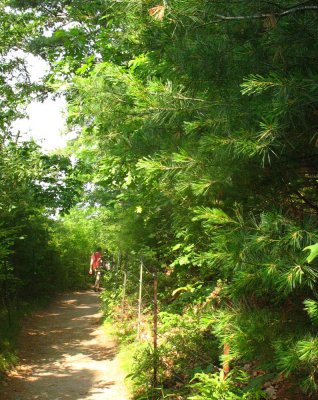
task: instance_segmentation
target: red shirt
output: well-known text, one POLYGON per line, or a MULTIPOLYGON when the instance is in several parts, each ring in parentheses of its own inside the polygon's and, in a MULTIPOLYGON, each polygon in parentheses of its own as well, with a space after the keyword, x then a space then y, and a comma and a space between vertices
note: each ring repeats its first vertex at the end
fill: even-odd
POLYGON ((92 254, 91 259, 91 265, 94 270, 98 268, 100 264, 100 261, 102 257, 102 253, 100 252, 96 252, 92 254))

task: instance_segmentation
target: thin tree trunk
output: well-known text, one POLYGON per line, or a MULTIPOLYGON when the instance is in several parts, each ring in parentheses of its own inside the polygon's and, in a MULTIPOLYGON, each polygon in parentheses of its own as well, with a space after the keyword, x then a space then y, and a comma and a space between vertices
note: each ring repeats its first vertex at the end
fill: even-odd
POLYGON ((153 322, 153 339, 154 355, 153 376, 153 386, 155 390, 157 383, 158 378, 157 380, 158 356, 158 336, 157 332, 158 320, 158 312, 157 295, 158 281, 157 272, 157 268, 155 267, 153 276, 154 278, 154 301, 153 322))
POLYGON ((9 294, 9 284, 8 271, 8 267, 7 260, 5 260, 4 263, 4 278, 5 276, 4 283, 4 302, 7 313, 7 317, 8 325, 11 326, 12 326, 12 319, 9 294))
POLYGON ((142 298, 142 293, 143 275, 143 263, 141 260, 140 265, 140 272, 139 289, 138 308, 138 324, 137 339, 140 340, 141 328, 141 316, 142 298))
POLYGON ((116 271, 120 270, 121 264, 121 252, 119 249, 118 253, 118 257, 116 267, 116 271))
MULTIPOLYGON (((227 376, 230 371, 230 368, 229 363, 226 359, 223 363, 223 379, 226 379, 227 376)), ((229 345, 225 343, 223 349, 223 354, 226 358, 229 354, 229 352, 230 348, 229 345)))
POLYGON ((122 318, 124 317, 125 309, 125 301, 126 287, 127 277, 127 273, 128 272, 124 271, 123 289, 122 298, 122 318))
POLYGON ((122 318, 124 317, 125 305, 126 287, 127 279, 128 261, 128 252, 126 251, 125 257, 123 265, 123 269, 124 277, 123 286, 122 303, 122 318))

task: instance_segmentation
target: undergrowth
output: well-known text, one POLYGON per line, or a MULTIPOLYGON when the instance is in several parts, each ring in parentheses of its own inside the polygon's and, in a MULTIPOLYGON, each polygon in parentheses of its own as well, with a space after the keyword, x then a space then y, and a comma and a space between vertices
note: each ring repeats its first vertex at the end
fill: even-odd
POLYGON ((213 376, 220 371, 219 352, 219 343, 206 323, 202 323, 201 317, 190 309, 183 312, 177 307, 178 312, 172 307, 165 306, 165 312, 159 312, 158 351, 154 354, 152 339, 152 326, 151 307, 145 303, 141 321, 139 338, 137 338, 137 315, 136 300, 133 293, 128 286, 124 303, 122 299, 122 293, 118 285, 118 272, 104 276, 105 291, 101 294, 103 312, 105 316, 105 330, 119 340, 119 358, 123 369, 126 373, 130 388, 134 395, 134 400, 159 399, 173 399, 177 400, 186 399, 192 394, 197 393, 200 387, 204 387, 203 376, 213 376), (157 382, 154 386, 153 376, 154 361, 156 359, 157 373, 157 382))
MULTIPOLYGON (((278 395, 291 399, 305 399, 299 392, 292 394, 294 386, 287 381, 286 377, 267 365, 265 360, 253 352, 234 359, 231 353, 231 371, 224 380, 223 365, 224 361, 222 334, 220 318, 225 318, 218 305, 220 291, 218 286, 209 296, 203 295, 196 300, 193 297, 191 305, 183 300, 186 295, 189 301, 189 292, 180 293, 169 303, 160 302, 160 311, 158 317, 158 350, 154 353, 153 346, 152 317, 151 302, 144 301, 140 327, 140 334, 138 338, 136 286, 134 282, 127 286, 125 299, 123 302, 119 271, 104 276, 105 291, 101 294, 102 306, 105 317, 105 329, 119 341, 119 357, 122 368, 127 373, 127 383, 136 400, 172 399, 177 400, 242 400, 276 399, 278 395), (157 379, 154 385, 154 364, 157 369, 157 379)), ((241 335, 249 335, 250 325, 247 320, 247 325, 242 325, 241 335)), ((230 347, 235 350, 234 342, 230 347)), ((258 351, 263 352, 260 345, 258 351)), ((267 329, 273 329, 271 324, 267 329)), ((144 290, 151 290, 150 286, 144 290)))

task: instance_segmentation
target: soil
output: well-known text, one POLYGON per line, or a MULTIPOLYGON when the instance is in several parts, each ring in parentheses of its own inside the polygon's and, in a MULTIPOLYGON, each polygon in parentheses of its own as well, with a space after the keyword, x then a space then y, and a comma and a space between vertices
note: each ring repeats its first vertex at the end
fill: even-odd
POLYGON ((124 384, 124 376, 116 358, 116 344, 112 338, 106 335, 101 326, 102 315, 99 311, 99 302, 97 293, 88 292, 77 292, 61 296, 45 311, 39 312, 26 320, 19 342, 19 351, 20 365, 14 370, 10 372, 6 380, 0 388, 0 400, 130 400, 124 384))

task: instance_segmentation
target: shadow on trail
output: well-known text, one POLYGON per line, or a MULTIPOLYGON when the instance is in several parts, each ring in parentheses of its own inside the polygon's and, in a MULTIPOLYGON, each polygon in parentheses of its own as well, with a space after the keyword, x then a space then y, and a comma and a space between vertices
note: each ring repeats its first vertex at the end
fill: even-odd
MULTIPOLYGON (((63 372, 51 370, 51 373, 46 376, 39 376, 36 370, 34 375, 26 380, 22 386, 20 377, 11 379, 10 384, 15 388, 13 389, 8 388, 11 392, 5 391, 0 395, 1 400, 66 400, 85 399, 95 391, 92 388, 94 379, 92 372, 87 370, 83 370, 76 372, 65 368, 63 372), (69 381, 71 380, 77 382, 76 389, 69 388, 69 381), (27 384, 27 395, 25 388, 27 384)), ((113 384, 113 382, 109 382, 109 386, 113 384)))
POLYGON ((97 328, 101 321, 101 315, 98 311, 98 299, 96 295, 86 292, 78 292, 71 295, 64 295, 45 312, 34 315, 27 324, 21 337, 20 352, 21 367, 14 373, 12 373, 6 387, 0 389, 0 400, 63 400, 102 399, 105 389, 109 388, 116 383, 110 378, 109 381, 101 378, 105 371, 105 365, 115 357, 116 352, 113 344, 101 341, 102 336, 97 328))

